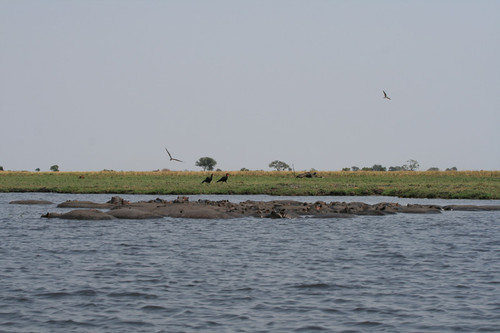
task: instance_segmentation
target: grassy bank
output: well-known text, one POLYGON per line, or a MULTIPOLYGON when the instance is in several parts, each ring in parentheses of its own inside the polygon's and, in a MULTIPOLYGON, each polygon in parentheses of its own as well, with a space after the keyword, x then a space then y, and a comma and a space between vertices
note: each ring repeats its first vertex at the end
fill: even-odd
POLYGON ((202 180, 207 176, 208 172, 108 172, 8 172, 0 172, 0 192, 48 192, 71 193, 124 193, 165 195, 170 194, 256 194, 283 195, 376 195, 425 198, 500 199, 500 171, 420 172, 317 172, 323 178, 314 178, 296 179, 292 172, 264 172, 260 171, 230 172, 228 184, 215 182, 224 172, 214 172, 214 181, 210 184, 201 184, 202 180))

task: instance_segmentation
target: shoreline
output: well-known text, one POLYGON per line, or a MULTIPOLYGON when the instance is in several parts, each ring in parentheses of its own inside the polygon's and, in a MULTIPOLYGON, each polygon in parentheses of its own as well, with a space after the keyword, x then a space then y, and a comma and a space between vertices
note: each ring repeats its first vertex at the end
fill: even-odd
MULTIPOLYGON (((230 171, 227 183, 201 184, 209 172, 179 172, 169 171, 147 172, 116 172, 112 171, 92 172, 20 172, 2 171, 0 175, 0 193, 28 193, 32 192, 78 194, 122 194, 177 195, 210 195, 214 194, 227 195, 311 196, 376 196, 410 198, 447 199, 500 199, 500 171, 462 171, 452 172, 442 171, 380 172, 358 171, 317 172, 318 178, 297 178, 295 173, 284 171, 230 171)), ((214 172, 214 179, 224 174, 225 171, 214 172)))

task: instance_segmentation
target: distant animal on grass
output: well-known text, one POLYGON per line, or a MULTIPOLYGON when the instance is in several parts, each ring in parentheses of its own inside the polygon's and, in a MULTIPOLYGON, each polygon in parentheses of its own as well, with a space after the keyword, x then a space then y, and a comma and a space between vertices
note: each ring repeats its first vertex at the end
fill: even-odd
POLYGON ((211 183, 211 182, 213 178, 213 174, 212 173, 210 177, 206 177, 201 183, 203 184, 204 183, 209 183, 207 184, 211 183))
POLYGON ((306 172, 301 174, 300 174, 295 177, 297 178, 323 178, 320 176, 315 172, 306 172))
POLYGON ((221 177, 218 181, 217 179, 217 182, 222 182, 227 183, 228 178, 229 174, 230 173, 226 173, 225 176, 221 177))
POLYGON ((166 147, 165 148, 165 149, 168 155, 169 155, 170 161, 173 161, 184 162, 180 160, 172 157, 172 156, 166 147))

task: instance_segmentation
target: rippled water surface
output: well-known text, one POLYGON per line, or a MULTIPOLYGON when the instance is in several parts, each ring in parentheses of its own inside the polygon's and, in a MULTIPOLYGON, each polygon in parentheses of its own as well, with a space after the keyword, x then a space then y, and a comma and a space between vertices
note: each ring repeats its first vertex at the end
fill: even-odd
MULTIPOLYGON (((500 331, 500 212, 468 212, 448 211, 441 214, 421 215, 400 214, 377 217, 361 216, 350 219, 313 219, 277 220, 249 218, 226 220, 192 220, 167 218, 152 220, 74 221, 39 218, 48 211, 64 211, 54 206, 29 206, 8 204, 11 200, 26 199, 50 200, 57 203, 72 199, 106 202, 111 195, 20 194, 0 194, 0 332, 307 332, 314 331, 337 332, 389 332, 500 331)), ((419 200, 373 197, 321 197, 325 201, 361 201, 369 203, 388 201, 447 204, 500 204, 500 201, 463 201, 419 200)), ((263 196, 221 197, 232 201, 277 199, 263 196)), ((122 196, 133 201, 155 199, 151 196, 122 196)), ((304 201, 315 201, 319 198, 308 198, 295 198, 304 201)))

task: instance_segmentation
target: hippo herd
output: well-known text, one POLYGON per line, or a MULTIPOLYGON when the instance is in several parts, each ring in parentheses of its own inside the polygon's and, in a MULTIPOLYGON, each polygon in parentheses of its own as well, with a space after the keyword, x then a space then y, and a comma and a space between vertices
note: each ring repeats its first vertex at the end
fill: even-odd
MULTIPOLYGON (((168 217, 202 219, 225 219, 246 217, 267 218, 298 218, 302 217, 325 218, 347 218, 362 215, 380 216, 399 213, 424 214, 438 214, 444 211, 454 210, 469 211, 487 211, 500 210, 500 206, 470 205, 445 205, 447 206, 414 204, 402 205, 397 203, 383 202, 375 204, 368 204, 360 202, 332 202, 328 203, 321 201, 311 203, 289 200, 255 201, 250 200, 238 203, 233 203, 226 200, 213 201, 205 200, 190 201, 188 197, 181 196, 174 200, 169 201, 158 198, 150 201, 130 202, 119 197, 115 196, 105 203, 98 203, 87 201, 72 200, 61 203, 56 207, 73 209, 63 213, 51 212, 42 215, 43 218, 54 218, 80 220, 142 219, 150 219, 168 217)), ((32 200, 11 201, 11 204, 35 204, 42 205, 51 204, 53 202, 32 200)))

